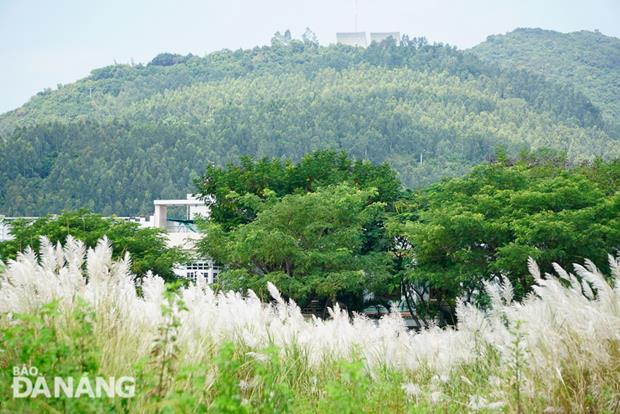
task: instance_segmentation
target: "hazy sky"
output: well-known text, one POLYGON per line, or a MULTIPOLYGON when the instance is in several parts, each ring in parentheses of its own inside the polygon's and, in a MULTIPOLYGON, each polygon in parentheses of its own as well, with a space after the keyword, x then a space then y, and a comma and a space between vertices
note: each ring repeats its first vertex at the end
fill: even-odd
MULTIPOLYGON (((306 27, 310 27, 317 35, 322 44, 334 43, 336 31, 350 31, 354 30, 355 0, 245 0, 164 1, 160 0, 0 0, 0 113, 20 106, 38 91, 87 76, 91 69, 119 62, 147 62, 160 52, 192 53, 200 55, 223 48, 235 49, 267 44, 275 31, 290 29, 294 37, 299 37, 306 27)), ((599 29, 604 34, 620 37, 620 0, 425 0, 358 0, 358 28, 362 31, 398 31, 414 36, 426 36, 430 41, 449 43, 462 48, 468 48, 484 40, 488 34, 504 33, 518 27, 540 27, 564 32, 599 29)))

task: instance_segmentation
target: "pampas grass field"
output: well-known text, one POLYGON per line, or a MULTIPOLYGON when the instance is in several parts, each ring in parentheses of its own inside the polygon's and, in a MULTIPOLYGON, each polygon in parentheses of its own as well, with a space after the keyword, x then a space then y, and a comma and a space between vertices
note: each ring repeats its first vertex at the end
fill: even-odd
POLYGON ((557 266, 554 275, 541 275, 534 261, 528 264, 536 283, 535 291, 519 304, 512 299, 512 287, 507 280, 485 285, 493 305, 484 310, 461 302, 458 307, 458 325, 452 328, 432 328, 418 332, 407 330, 398 313, 375 321, 334 308, 326 320, 304 318, 297 304, 283 300, 275 286, 268 286, 273 300, 264 304, 253 293, 215 292, 203 281, 171 289, 155 274, 136 281, 129 271, 129 257, 115 263, 109 243, 103 238, 95 249, 87 250, 82 243, 70 238, 63 248, 44 241, 38 254, 30 250, 7 264, 0 276, 0 412, 39 412, 216 413, 380 413, 451 413, 476 412, 537 413, 620 413, 620 259, 609 257, 611 275, 604 275, 590 262, 575 265, 572 273, 557 266), (13 398, 11 386, 15 366, 35 367, 46 377, 135 377, 135 396, 128 398, 43 398, 13 398))

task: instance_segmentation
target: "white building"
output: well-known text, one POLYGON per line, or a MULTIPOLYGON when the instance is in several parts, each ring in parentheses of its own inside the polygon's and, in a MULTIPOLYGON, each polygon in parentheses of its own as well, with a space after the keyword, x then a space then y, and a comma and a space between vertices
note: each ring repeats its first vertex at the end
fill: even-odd
POLYGON ((168 241, 168 247, 184 249, 196 258, 190 263, 176 265, 173 270, 178 277, 191 279, 195 280, 199 276, 203 276, 209 284, 213 283, 220 269, 216 266, 212 260, 195 256, 195 244, 201 237, 195 225, 195 220, 201 218, 208 218, 210 213, 209 209, 202 200, 194 198, 191 194, 187 194, 186 199, 166 200, 154 200, 154 215, 140 224, 146 227, 162 228, 166 230, 168 241), (168 208, 182 207, 184 211, 182 217, 172 218, 168 217, 168 208))
POLYGON ((182 264, 178 264, 173 267, 173 271, 177 277, 194 280, 199 276, 204 277, 207 283, 210 284, 214 283, 217 275, 220 271, 220 268, 211 260, 195 260, 190 263, 182 264))

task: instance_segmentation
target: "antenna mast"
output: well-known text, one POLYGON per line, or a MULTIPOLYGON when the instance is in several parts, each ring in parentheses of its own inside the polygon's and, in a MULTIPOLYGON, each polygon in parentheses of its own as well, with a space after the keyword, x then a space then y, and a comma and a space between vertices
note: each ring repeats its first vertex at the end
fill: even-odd
POLYGON ((354 31, 357 32, 358 30, 358 0, 355 0, 355 4, 354 21, 354 31))

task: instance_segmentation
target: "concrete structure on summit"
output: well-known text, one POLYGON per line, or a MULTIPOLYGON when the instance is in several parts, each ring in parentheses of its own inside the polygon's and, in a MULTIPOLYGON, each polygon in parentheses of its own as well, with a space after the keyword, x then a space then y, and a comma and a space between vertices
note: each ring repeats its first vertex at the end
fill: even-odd
MULTIPOLYGON (((366 32, 342 32, 336 33, 337 43, 339 44, 357 47, 366 47, 370 44, 367 41, 366 32)), ((400 43, 400 32, 370 32, 370 43, 380 43, 387 39, 393 38, 397 45, 400 43)))
POLYGON ((339 33, 336 33, 337 43, 340 44, 357 47, 367 47, 367 41, 365 32, 343 32, 339 33))
POLYGON ((397 45, 400 43, 400 33, 398 32, 372 32, 374 33, 370 33, 370 41, 371 45, 374 42, 381 43, 381 42, 390 38, 394 39, 397 45))

